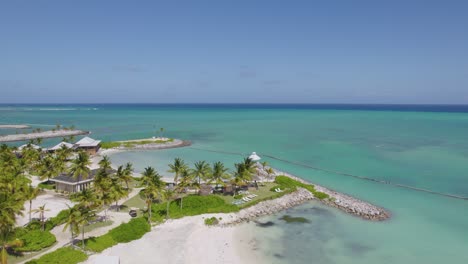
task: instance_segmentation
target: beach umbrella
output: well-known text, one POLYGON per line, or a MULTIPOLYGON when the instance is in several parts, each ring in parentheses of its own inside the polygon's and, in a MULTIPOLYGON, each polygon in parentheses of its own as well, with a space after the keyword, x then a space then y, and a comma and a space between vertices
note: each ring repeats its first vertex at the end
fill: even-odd
POLYGON ((257 152, 251 152, 253 153, 249 156, 249 160, 250 159, 253 161, 259 161, 261 158, 255 153, 257 152))

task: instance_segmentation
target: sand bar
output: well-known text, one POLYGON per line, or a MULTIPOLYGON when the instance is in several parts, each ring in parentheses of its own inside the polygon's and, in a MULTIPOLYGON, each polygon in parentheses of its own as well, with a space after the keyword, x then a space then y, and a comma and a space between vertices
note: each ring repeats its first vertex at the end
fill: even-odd
POLYGON ((3 125, 0 124, 0 129, 26 129, 31 127, 27 125, 15 125, 11 124, 3 125))
POLYGON ((25 141, 41 138, 41 139, 48 138, 64 137, 81 135, 85 135, 90 133, 89 131, 77 130, 66 130, 62 129, 60 130, 52 131, 48 131, 29 133, 20 134, 8 135, 0 136, 0 142, 4 142, 25 141))

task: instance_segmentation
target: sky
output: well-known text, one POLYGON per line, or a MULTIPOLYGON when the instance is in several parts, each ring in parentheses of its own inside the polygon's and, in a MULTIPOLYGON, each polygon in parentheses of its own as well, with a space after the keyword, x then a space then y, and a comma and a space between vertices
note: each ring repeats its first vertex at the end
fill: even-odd
POLYGON ((468 104, 468 1, 398 1, 331 0, 327 1, 241 1, 176 1, 66 1, 0 1, 0 103, 12 104, 21 103, 361 103, 384 104, 468 104))

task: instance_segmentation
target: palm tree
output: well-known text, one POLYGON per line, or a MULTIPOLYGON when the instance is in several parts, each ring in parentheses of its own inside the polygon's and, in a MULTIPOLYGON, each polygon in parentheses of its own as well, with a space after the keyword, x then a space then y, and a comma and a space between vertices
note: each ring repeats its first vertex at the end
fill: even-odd
POLYGON ((275 173, 273 169, 270 167, 266 170, 266 171, 268 175, 269 180, 271 178, 271 174, 272 175, 275 173))
POLYGON ((222 162, 218 161, 213 164, 213 168, 212 173, 210 178, 209 183, 215 183, 217 188, 220 185, 225 185, 224 180, 228 178, 229 178, 228 169, 224 167, 224 165, 222 162))
POLYGON ((116 176, 119 180, 119 182, 127 184, 126 185, 127 191, 129 188, 129 182, 133 179, 132 176, 133 170, 132 165, 131 163, 127 163, 125 167, 125 169, 122 165, 118 167, 116 174, 116 176))
POLYGON ((90 170, 88 166, 91 164, 88 153, 83 151, 80 151, 77 156, 72 162, 70 169, 70 173, 76 178, 81 177, 82 179, 86 179, 90 174, 90 170))
POLYGON ((42 226, 42 230, 45 231, 45 212, 50 211, 50 209, 46 209, 45 204, 36 209, 33 209, 32 212, 40 214, 39 215, 40 221, 42 226))
POLYGON ((166 219, 169 219, 169 213, 170 203, 171 201, 174 197, 174 190, 170 189, 167 189, 163 192, 164 198, 166 201, 166 219))
POLYGON ((78 234, 79 230, 78 228, 81 215, 80 210, 79 212, 78 206, 71 207, 67 205, 68 207, 68 213, 66 221, 63 230, 64 232, 67 228, 70 229, 71 235, 71 243, 73 246, 73 242, 74 234, 78 234))
POLYGON ((71 149, 64 145, 62 145, 61 148, 56 151, 56 154, 57 158, 64 162, 66 162, 72 153, 72 149, 71 149))
POLYGON ((97 202, 97 198, 96 193, 94 190, 90 189, 85 189, 80 192, 74 193, 74 194, 70 196, 71 200, 80 204, 84 207, 89 209, 95 207, 97 202))
POLYGON ((31 185, 30 184, 27 190, 24 195, 25 195, 25 199, 29 200, 29 222, 31 222, 32 216, 31 218, 32 210, 32 200, 36 198, 39 192, 39 189, 34 187, 31 185))
POLYGON ((262 168, 265 172, 267 165, 268 167, 268 162, 267 161, 263 161, 262 163, 261 161, 262 168))
POLYGON ((84 250, 85 246, 84 233, 84 228, 91 220, 95 219, 96 216, 94 211, 90 209, 80 205, 76 206, 78 207, 79 217, 77 217, 77 221, 76 222, 78 226, 81 226, 82 240, 82 247, 84 250))
POLYGON ((185 170, 181 172, 181 180, 177 186, 176 184, 175 191, 179 193, 180 205, 180 209, 182 209, 183 205, 183 193, 185 192, 186 188, 193 185, 192 176, 189 172, 188 170, 185 170))
POLYGON ((57 163, 54 158, 51 154, 46 154, 48 155, 44 156, 40 162, 38 172, 41 180, 47 179, 47 182, 49 182, 50 178, 54 178, 54 177, 58 176, 59 172, 57 168, 57 163))
POLYGON ((147 206, 148 214, 148 221, 151 225, 152 209, 152 204, 154 200, 160 198, 165 185, 163 181, 162 183, 161 177, 153 167, 147 167, 142 174, 142 176, 140 179, 141 184, 144 188, 142 192, 145 198, 145 202, 147 206))
POLYGON ((163 137, 164 128, 162 126, 160 129, 160 136, 163 137))
POLYGON ((175 158, 175 159, 173 164, 169 164, 170 170, 168 170, 168 172, 175 173, 174 182, 176 184, 177 184, 178 178, 181 173, 186 170, 187 170, 187 166, 183 160, 179 158, 175 158))
POLYGON ((208 177, 211 171, 211 169, 209 165, 206 161, 199 161, 194 164, 194 166, 193 173, 196 178, 198 178, 198 184, 200 187, 201 183, 201 179, 206 180, 208 177))
POLYGON ((117 178, 112 178, 111 189, 110 187, 109 193, 115 203, 116 209, 118 212, 119 210, 118 201, 123 198, 126 197, 128 197, 128 189, 126 189, 120 184, 120 180, 117 178))
POLYGON ((100 169, 106 170, 110 170, 111 168, 111 162, 108 156, 104 156, 99 162, 100 169))

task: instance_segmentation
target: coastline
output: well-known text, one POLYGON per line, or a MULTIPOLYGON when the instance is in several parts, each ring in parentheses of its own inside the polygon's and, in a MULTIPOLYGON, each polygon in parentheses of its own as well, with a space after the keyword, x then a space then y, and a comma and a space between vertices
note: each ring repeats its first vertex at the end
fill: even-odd
POLYGON ((27 125, 19 125, 8 124, 4 125, 0 125, 0 129, 26 129, 31 127, 27 125))

